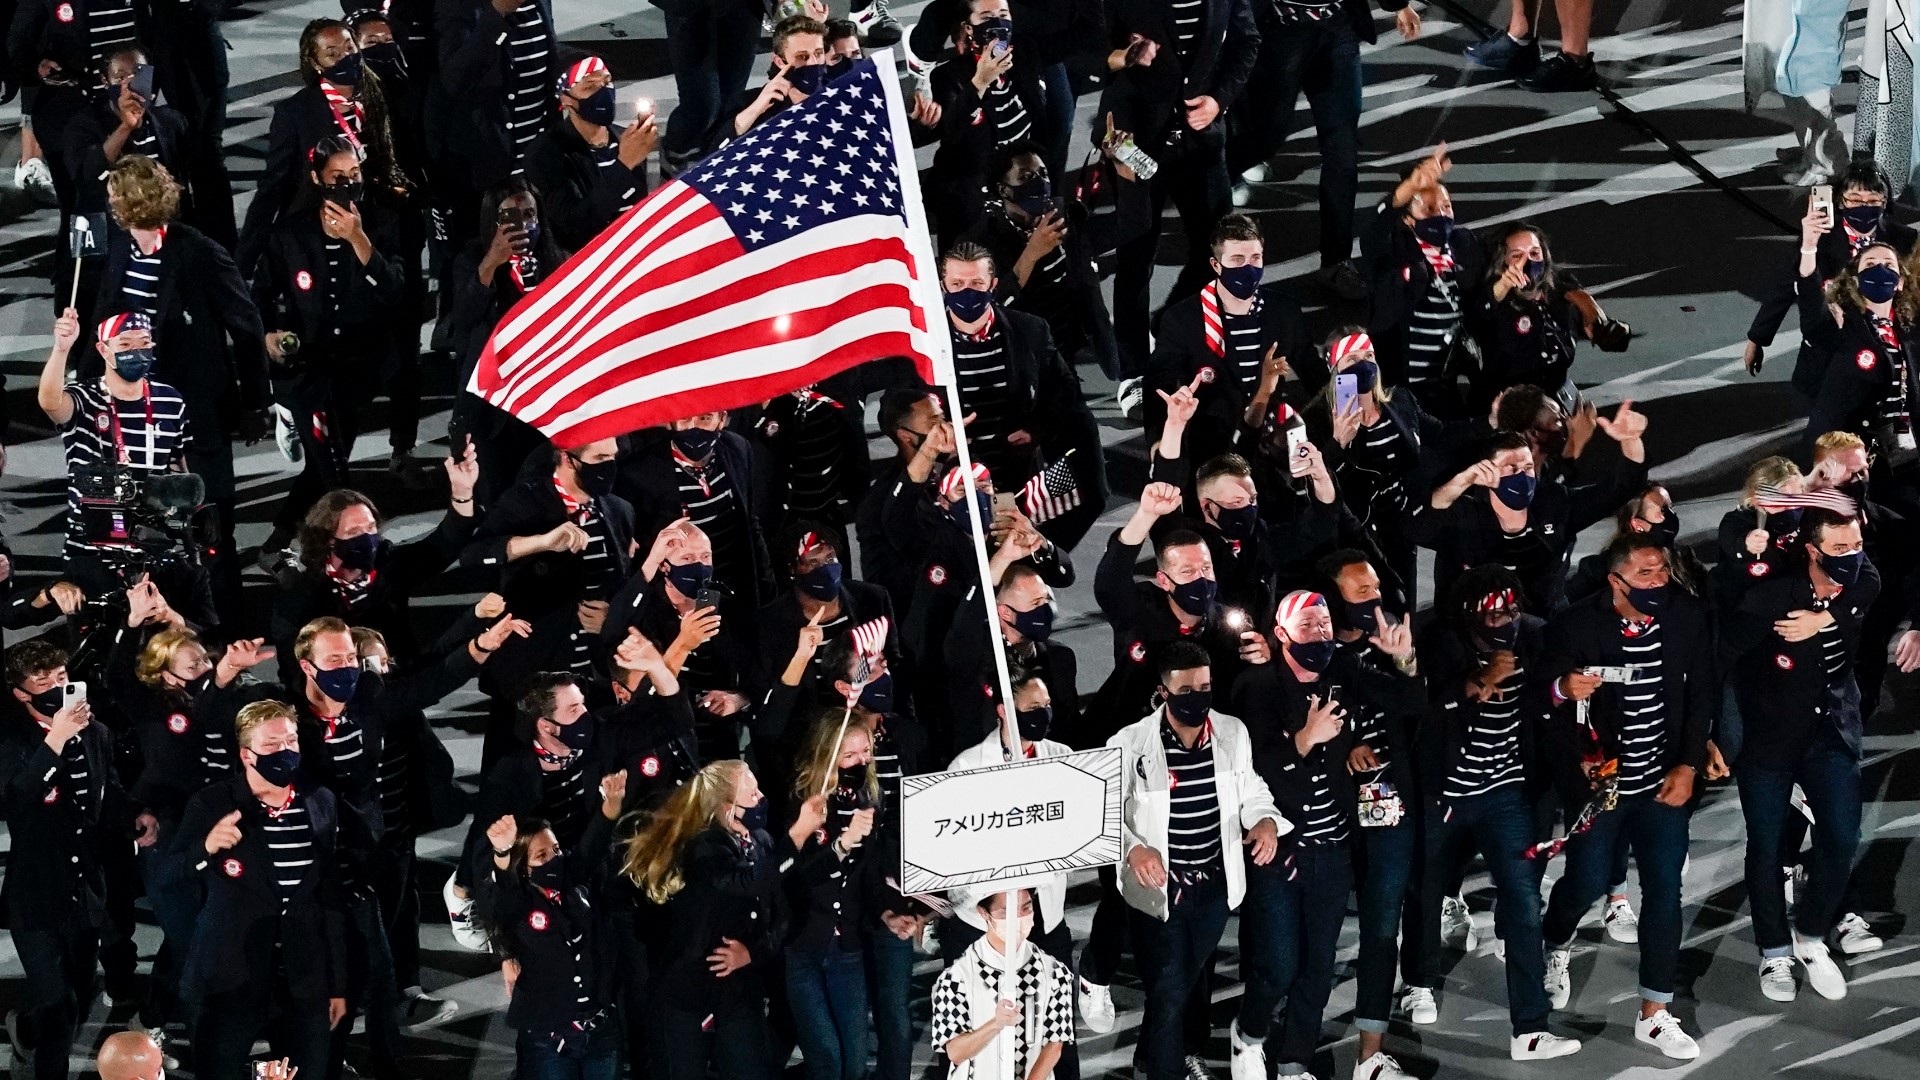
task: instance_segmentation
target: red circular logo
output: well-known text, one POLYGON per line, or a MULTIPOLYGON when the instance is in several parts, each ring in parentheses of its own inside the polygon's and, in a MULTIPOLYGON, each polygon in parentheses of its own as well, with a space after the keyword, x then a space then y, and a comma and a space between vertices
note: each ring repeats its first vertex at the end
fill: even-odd
POLYGON ((660 770, 660 764, 658 756, 649 756, 640 763, 640 772, 645 776, 651 778, 657 776, 660 770))
POLYGON ((1411 273, 1411 266, 1403 266, 1403 281, 1410 281, 1411 273))
POLYGON ((228 858, 223 861, 221 868, 224 874, 230 878, 238 878, 243 873, 243 866, 239 860, 232 858, 228 858))
POLYGON ((1147 654, 1147 650, 1143 642, 1137 641, 1131 644, 1129 650, 1129 655, 1132 661, 1138 663, 1145 661, 1147 654))
POLYGON ((59 791, 58 787, 52 787, 43 798, 43 803, 49 805, 56 803, 59 797, 59 791))
POLYGON ((550 921, 546 913, 537 910, 529 913, 528 918, 528 923, 531 928, 537 931, 546 931, 549 927, 550 921))
POLYGON ((934 563, 927 571, 927 580, 936 586, 943 585, 947 579, 947 572, 943 566, 934 563))
POLYGON ((1203 384, 1210 384, 1214 382, 1217 376, 1215 369, 1211 366, 1204 366, 1197 372, 1199 381, 1203 384))
POLYGON ((63 23, 69 23, 73 22, 75 16, 73 6, 69 3, 60 3, 55 11, 55 16, 57 20, 63 23))
POLYGON ((295 283, 298 288, 303 291, 309 291, 312 287, 313 283, 313 279, 311 275, 308 271, 302 270, 295 275, 295 283))
POLYGON ((189 729, 189 718, 184 714, 176 713, 169 716, 166 727, 174 734, 183 734, 189 729))
POLYGON ((1532 327, 1532 322, 1529 316, 1520 316, 1516 321, 1515 326, 1516 332, 1522 335, 1530 334, 1532 327))
POLYGON ((1782 670, 1787 671, 1791 671, 1794 666, 1792 659, 1788 656, 1784 654, 1777 654, 1774 659, 1777 666, 1782 670))
POLYGON ((111 426, 111 419, 107 414, 103 413, 97 419, 97 429, 103 433, 109 431, 111 426))
POLYGON ((1749 566, 1748 572, 1750 576, 1759 577, 1763 577, 1770 573, 1770 564, 1763 562, 1755 562, 1749 566))
POLYGON ((777 436, 780 429, 780 424, 776 421, 769 421, 766 425, 766 434, 770 437, 777 436))
POLYGON ((1872 371, 1876 362, 1875 351, 1869 348, 1860 350, 1857 354, 1855 360, 1857 367, 1864 371, 1872 371))

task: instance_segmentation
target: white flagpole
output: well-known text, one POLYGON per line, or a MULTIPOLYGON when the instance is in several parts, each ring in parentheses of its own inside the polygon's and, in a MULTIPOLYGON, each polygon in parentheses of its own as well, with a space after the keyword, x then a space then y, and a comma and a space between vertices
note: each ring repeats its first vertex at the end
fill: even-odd
MULTIPOLYGON (((974 546, 982 611, 988 628, 1001 704, 1001 736, 1006 747, 1019 748, 1004 637, 1000 629, 986 546, 990 534, 973 494, 972 461, 966 438, 958 427, 962 415, 936 253, 931 248, 931 232, 925 217, 907 111, 901 95, 892 48, 870 53, 886 104, 908 229, 909 253, 917 265, 913 281, 928 327, 923 345, 932 361, 936 382, 944 387, 948 419, 956 426, 956 449, 967 492, 967 512, 977 542, 974 546)), ((1001 998, 1017 1002, 1017 979, 1010 929, 1016 917, 1017 891, 1003 893, 1001 998)), ((1014 1080, 1014 1040, 1003 1031, 997 1038, 1000 1080, 1014 1080)))

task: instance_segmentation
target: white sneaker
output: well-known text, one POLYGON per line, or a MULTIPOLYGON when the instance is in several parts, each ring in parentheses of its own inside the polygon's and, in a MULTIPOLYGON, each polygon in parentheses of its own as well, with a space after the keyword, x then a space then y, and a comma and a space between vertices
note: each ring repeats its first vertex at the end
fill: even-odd
POLYGON ((446 1022, 458 1012, 458 1003, 454 1000, 439 998, 426 994, 421 987, 415 986, 404 989, 402 1016, 406 1029, 411 1032, 423 1031, 446 1022))
POLYGON ((19 163, 14 174, 14 186, 32 196, 44 205, 56 205, 57 195, 50 167, 43 157, 34 157, 19 163))
POLYGON ((1506 961, 1506 944, 1504 939, 1496 937, 1493 944, 1492 951, 1498 960, 1503 963, 1506 961))
POLYGON ((1116 390, 1116 401, 1121 412, 1129 421, 1138 422, 1144 417, 1145 386, 1143 377, 1134 377, 1121 380, 1116 390))
POLYGON ((1232 205, 1237 208, 1243 208, 1251 203, 1251 187, 1245 183, 1233 185, 1230 196, 1232 205))
POLYGON ((1214 1080, 1213 1075, 1207 1065, 1205 1059, 1198 1055, 1186 1055, 1185 1060, 1185 1074, 1188 1080, 1214 1080))
POLYGON ((1414 1080, 1413 1076, 1405 1071, 1393 1057, 1383 1052, 1377 1052, 1364 1061, 1356 1063, 1353 1080, 1414 1080))
POLYGON ((1577 1039, 1565 1038, 1543 1031, 1513 1037, 1510 1042, 1510 1058, 1515 1061, 1540 1060, 1569 1056, 1579 1051, 1581 1044, 1577 1039))
POLYGON ((1247 1042, 1242 1035, 1236 1019, 1230 1025, 1230 1080, 1267 1080, 1267 1069, 1263 1043, 1247 1042))
POLYGON ((1695 1040, 1685 1033, 1679 1024, 1666 1009, 1662 1008, 1651 1016, 1638 1019, 1635 1024, 1635 1036, 1637 1040, 1655 1046, 1667 1057, 1682 1060, 1693 1060, 1699 1056, 1699 1048, 1695 1040))
POLYGON ((1794 954, 1806 968, 1809 985, 1822 996, 1830 1000, 1838 1000, 1844 998, 1847 992, 1846 979, 1831 957, 1825 941, 1805 938, 1794 932, 1794 954))
POLYGON ((1265 183, 1271 178, 1271 167, 1265 163, 1260 163, 1244 171, 1239 178, 1247 183, 1265 183))
POLYGON ((1116 1022, 1116 1011, 1109 987, 1080 979, 1078 1000, 1082 1022, 1092 1033, 1101 1034, 1111 1032, 1116 1022))
POLYGON ((1797 985, 1791 957, 1770 957, 1762 960, 1759 970, 1760 987, 1764 996, 1771 1000, 1779 1002, 1791 1002, 1797 997, 1797 985))
POLYGON ((1477 937, 1469 908, 1462 897, 1447 897, 1442 900, 1441 929, 1443 941, 1449 941, 1457 937, 1463 940, 1462 948, 1467 952, 1472 953, 1477 945, 1477 937))
POLYGON ((1604 925, 1608 937, 1617 942, 1628 944, 1635 944, 1639 941, 1637 917, 1628 899, 1623 896, 1609 900, 1604 918, 1604 925))
POLYGON ((1873 932, 1866 920, 1860 914, 1848 912, 1836 928, 1837 940, 1842 953, 1849 956, 1881 950, 1884 946, 1882 938, 1873 932))
POLYGON ((1569 969, 1570 959, 1570 948, 1547 948, 1545 955, 1545 972, 1543 983, 1554 1009, 1564 1009, 1568 1006, 1571 994, 1569 969))
POLYGON ((1403 1000, 1403 1008, 1410 1022, 1417 1025, 1429 1025, 1437 1023, 1438 1013, 1434 992, 1431 988, 1414 986, 1405 988, 1403 1000))
POLYGON ((483 952, 489 949, 489 935, 473 925, 472 918, 474 903, 471 897, 462 899, 454 893, 454 878, 450 875, 443 887, 443 900, 446 906, 453 935, 457 943, 470 951, 483 952))

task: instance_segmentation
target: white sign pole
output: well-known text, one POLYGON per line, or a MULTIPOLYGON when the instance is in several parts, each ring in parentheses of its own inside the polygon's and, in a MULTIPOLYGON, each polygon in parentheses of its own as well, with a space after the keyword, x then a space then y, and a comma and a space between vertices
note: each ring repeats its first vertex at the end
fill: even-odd
MULTIPOLYGON (((870 54, 886 100, 912 255, 921 264, 913 279, 920 287, 920 302, 928 322, 927 345, 937 381, 945 387, 947 418, 956 426, 956 449, 965 483, 968 516, 977 542, 974 547, 983 612, 988 626, 1001 702, 1001 736, 1007 746, 1018 752, 1018 732, 1014 723, 1010 674, 1006 661, 986 546, 990 534, 973 494, 972 461, 964 433, 958 427, 962 415, 944 301, 939 281, 939 264, 931 248, 905 106, 901 98, 892 49, 883 49, 870 54)), ((1017 987, 1009 922, 1015 917, 1016 892, 1003 894, 1001 997, 1012 1001, 1017 987)), ((1021 1080, 1014 1076, 1014 1040, 1003 1032, 995 1038, 1000 1050, 1001 1080, 1021 1080)))

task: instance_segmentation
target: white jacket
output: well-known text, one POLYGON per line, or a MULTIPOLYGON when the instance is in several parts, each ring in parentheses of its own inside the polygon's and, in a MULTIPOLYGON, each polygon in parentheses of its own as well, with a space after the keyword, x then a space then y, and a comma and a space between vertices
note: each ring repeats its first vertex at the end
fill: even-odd
MULTIPOLYGON (((1122 863, 1118 876, 1119 891, 1131 907, 1164 920, 1168 917, 1167 887, 1149 888, 1139 882, 1125 860, 1135 847, 1146 845, 1167 859, 1171 789, 1169 772, 1161 734, 1165 706, 1118 732, 1106 744, 1123 749, 1124 799, 1122 809, 1122 863)), ((1216 789, 1221 819, 1221 841, 1229 910, 1239 908, 1247 885, 1242 841, 1246 832, 1265 819, 1273 819, 1281 836, 1294 828, 1281 814, 1265 781, 1254 770, 1247 731, 1239 719, 1215 711, 1210 714, 1216 789)))
MULTIPOLYGON (((989 887, 969 886, 949 890, 948 899, 960 919, 984 933, 987 927, 977 908, 978 901, 985 896, 1013 888, 1031 888, 1037 894, 1039 929, 1052 930, 1064 919, 1068 873, 1058 872, 1039 875, 1018 881, 989 887)), ((947 768, 951 771, 1005 764, 1009 762, 997 731, 986 739, 956 756, 947 768)), ((1034 744, 1035 759, 1061 756, 1075 752, 1071 748, 1059 742, 1044 739, 1034 744)))

